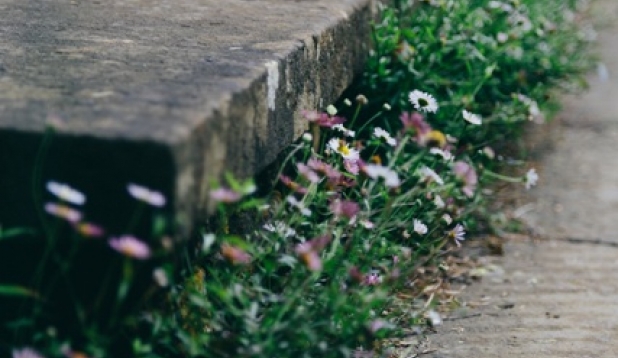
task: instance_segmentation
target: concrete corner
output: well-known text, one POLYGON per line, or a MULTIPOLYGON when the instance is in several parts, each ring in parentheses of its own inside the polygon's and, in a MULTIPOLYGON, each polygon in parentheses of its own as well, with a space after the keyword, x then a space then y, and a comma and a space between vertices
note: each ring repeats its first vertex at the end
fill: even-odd
POLYGON ((4 170, 0 180, 0 222, 3 227, 38 226, 37 209, 41 204, 33 199, 33 192, 43 193, 43 200, 50 199, 44 191, 44 182, 50 179, 70 183, 89 195, 84 210, 91 219, 105 224, 113 232, 122 232, 135 206, 126 193, 126 183, 134 182, 162 191, 169 199, 168 210, 178 218, 181 229, 178 236, 186 236, 206 214, 210 181, 227 171, 246 177, 256 173, 274 160, 279 152, 305 130, 306 124, 300 114, 300 110, 320 108, 335 100, 363 67, 369 42, 373 0, 327 0, 305 1, 266 0, 189 0, 177 1, 155 0, 140 3, 118 0, 101 2, 60 0, 40 2, 5 0, 0 5, 3 14, 0 25, 0 167, 4 170), (50 117, 55 130, 46 149, 39 152, 50 117), (41 164, 40 181, 32 181, 36 161, 41 164))

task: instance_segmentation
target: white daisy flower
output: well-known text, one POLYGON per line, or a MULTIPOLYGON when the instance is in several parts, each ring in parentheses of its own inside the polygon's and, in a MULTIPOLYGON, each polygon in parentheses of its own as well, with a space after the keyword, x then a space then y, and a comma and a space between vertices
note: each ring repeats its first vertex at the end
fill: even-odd
POLYGON ((54 181, 50 181, 46 183, 47 190, 63 201, 77 205, 81 205, 85 203, 86 199, 85 195, 77 190, 65 184, 59 183, 54 181))
POLYGON ((332 127, 332 128, 339 131, 345 136, 352 138, 355 137, 355 131, 350 130, 346 128, 341 124, 337 124, 332 127))
POLYGON ((363 168, 363 170, 367 175, 373 179, 376 179, 380 177, 384 179, 386 186, 392 188, 401 186, 400 178, 396 172, 387 167, 382 166, 373 164, 366 164, 363 168))
POLYGON ((536 101, 522 94, 517 94, 517 99, 521 102, 528 107, 529 116, 531 121, 533 118, 541 115, 541 112, 536 101))
POLYGON ((501 32, 496 35, 496 39, 499 43, 503 43, 507 42, 509 37, 508 34, 501 32))
POLYGON ((438 109, 438 105, 436 99, 428 93, 417 90, 415 90, 409 93, 409 99, 410 103, 414 106, 416 110, 422 111, 427 113, 428 112, 436 113, 438 109))
POLYGON ((166 204, 166 199, 162 193, 158 192, 137 184, 130 183, 127 185, 127 189, 131 196, 148 204, 157 207, 162 207, 166 204))
POLYGON ((370 221, 365 219, 366 220, 360 220, 359 223, 362 226, 366 229, 372 229, 376 226, 375 225, 374 223, 370 221))
POLYGON ((424 166, 418 170, 423 180, 431 179, 440 185, 444 185, 444 182, 442 178, 433 170, 425 166, 424 166))
POLYGON ((509 16, 508 20, 510 24, 515 26, 519 28, 521 31, 525 33, 530 31, 533 27, 532 23, 528 17, 520 13, 513 13, 509 16))
POLYGON ((163 268, 156 268, 153 272, 153 278, 156 283, 161 287, 167 287, 169 284, 169 280, 168 276, 166 272, 163 268))
POLYGON ((273 221, 275 222, 263 224, 263 229, 267 230, 267 231, 280 234, 282 237, 287 238, 295 236, 297 233, 296 231, 287 225, 283 222, 279 221, 273 221))
POLYGON ((463 110, 463 116, 466 121, 472 124, 476 125, 480 125, 482 124, 482 120, 481 116, 467 111, 468 110, 463 110))
POLYGON ((297 200, 294 196, 291 195, 287 196, 286 201, 293 207, 297 209, 305 216, 311 216, 312 211, 305 207, 305 205, 301 202, 297 200))
POLYGON ((539 177, 534 168, 531 168, 526 174, 524 178, 524 182, 526 189, 530 189, 531 187, 536 185, 539 178, 539 177))
POLYGON ((386 142, 388 144, 393 147, 397 145, 397 143, 396 139, 391 136, 387 131, 379 127, 375 127, 374 130, 374 136, 378 138, 383 138, 386 142))
POLYGON ((452 159, 453 159, 453 155, 448 151, 446 151, 436 147, 433 147, 428 151, 432 154, 441 156, 444 160, 448 161, 452 159))
POLYGON ((338 112, 336 107, 333 105, 329 105, 328 107, 327 105, 326 112, 331 116, 335 116, 337 113, 338 112))
POLYGON ((414 219, 413 222, 413 226, 414 226, 413 230, 418 234, 421 235, 425 235, 428 231, 428 229, 426 225, 419 220, 418 219, 414 219))
POLYGON ((355 149, 349 147, 348 143, 341 139, 336 138, 332 138, 327 145, 328 149, 337 153, 341 155, 345 159, 353 160, 357 160, 360 158, 359 151, 355 149))
POLYGON ((445 203, 441 197, 442 196, 436 195, 433 201, 434 205, 436 205, 437 208, 443 208, 445 207, 445 203))

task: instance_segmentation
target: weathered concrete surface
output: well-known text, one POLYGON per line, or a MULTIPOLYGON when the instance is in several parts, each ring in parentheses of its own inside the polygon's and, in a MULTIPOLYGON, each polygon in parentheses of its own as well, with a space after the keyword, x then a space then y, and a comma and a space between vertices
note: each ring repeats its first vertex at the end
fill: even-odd
POLYGON ((505 270, 504 276, 485 277, 480 285, 469 288, 463 299, 470 305, 479 304, 484 306, 459 310, 450 314, 450 320, 438 328, 438 334, 429 336, 429 348, 437 350, 422 357, 431 358, 600 358, 614 358, 618 349, 618 282, 615 278, 615 273, 618 268, 618 248, 587 244, 575 244, 562 241, 544 241, 539 243, 527 242, 511 243, 505 246, 505 259, 498 262, 505 270))
POLYGON ((540 156, 539 171, 542 179, 538 187, 530 192, 528 211, 523 217, 544 239, 538 242, 511 242, 506 245, 505 257, 496 263, 505 269, 504 275, 485 278, 481 284, 470 287, 462 298, 471 306, 475 303, 485 305, 480 308, 470 308, 452 313, 452 318, 438 329, 438 334, 429 337, 434 352, 423 356, 434 358, 503 358, 542 357, 549 358, 616 357, 618 353, 618 281, 615 277, 618 267, 618 161, 616 157, 618 145, 618 34, 618 2, 611 0, 595 1, 596 13, 613 26, 600 30, 598 50, 611 75, 606 82, 591 76, 591 90, 583 96, 566 99, 566 107, 551 136, 545 137, 539 147, 550 147, 549 151, 540 156))
MULTIPOLYGON (((190 224, 204 217, 210 180, 228 170, 242 176, 254 174, 274 159, 278 153, 306 128, 299 110, 323 107, 335 100, 362 68, 369 39, 373 0, 317 0, 313 1, 263 0, 51 0, 0 0, 0 184, 0 223, 4 226, 35 225, 34 203, 30 201, 31 183, 35 155, 48 119, 53 115, 56 132, 46 153, 42 177, 71 183, 90 195, 85 211, 98 213, 94 219, 105 222, 127 217, 134 208, 124 200, 128 180, 165 192, 170 200, 168 209, 177 214, 185 233, 190 224)), ((34 190, 43 190, 39 182, 34 190)))

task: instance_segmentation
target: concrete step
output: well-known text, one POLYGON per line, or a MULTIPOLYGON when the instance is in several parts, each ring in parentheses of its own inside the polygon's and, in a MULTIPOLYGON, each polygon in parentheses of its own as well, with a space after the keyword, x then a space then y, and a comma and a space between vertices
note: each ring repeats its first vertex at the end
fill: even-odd
POLYGON ((183 236, 206 215, 210 180, 228 171, 244 177, 255 174, 274 160, 279 153, 306 129, 300 110, 324 107, 336 99, 362 69, 366 56, 374 7, 373 0, 326 0, 304 1, 270 0, 131 0, 84 1, 80 0, 0 0, 0 183, 0 224, 4 227, 38 225, 32 191, 44 192, 44 181, 50 179, 69 183, 89 195, 84 209, 93 219, 120 231, 135 208, 126 191, 127 183, 134 182, 163 192, 168 199, 167 209, 177 217, 183 236), (50 123, 55 129, 49 147, 45 148, 40 182, 32 185, 33 167, 47 127, 50 123))

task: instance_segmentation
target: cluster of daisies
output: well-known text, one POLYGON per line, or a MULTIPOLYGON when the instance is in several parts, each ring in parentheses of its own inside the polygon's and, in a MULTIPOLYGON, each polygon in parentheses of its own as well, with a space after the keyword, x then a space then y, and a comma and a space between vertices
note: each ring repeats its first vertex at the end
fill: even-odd
MULTIPOLYGON (((69 223, 77 233, 86 238, 102 238, 106 236, 106 231, 101 225, 85 220, 83 212, 78 209, 86 203, 87 198, 83 193, 67 184, 54 181, 48 181, 45 186, 49 192, 54 195, 57 200, 44 203, 44 210, 50 215, 69 223)), ((107 243, 110 248, 127 257, 138 260, 146 260, 152 257, 151 247, 144 241, 130 234, 108 236, 107 243)), ((136 200, 156 208, 163 208, 166 203, 166 198, 162 193, 134 183, 129 183, 126 187, 128 194, 136 200)), ((168 282, 167 272, 160 268, 153 270, 153 279, 161 286, 167 286, 168 282)))
MULTIPOLYGON (((332 232, 324 232, 311 239, 305 239, 292 224, 301 222, 292 217, 299 215, 307 220, 316 217, 316 210, 322 215, 328 212, 334 222, 344 222, 350 226, 360 226, 369 230, 381 225, 377 220, 389 220, 372 217, 368 210, 370 205, 362 200, 349 199, 362 196, 349 194, 381 189, 391 196, 396 196, 406 181, 410 184, 432 185, 432 191, 428 194, 437 210, 447 211, 447 206, 452 207, 453 199, 441 197, 440 190, 448 195, 445 179, 433 168, 422 165, 410 174, 402 175, 401 161, 395 159, 384 165, 382 156, 374 154, 376 146, 391 153, 409 150, 407 146, 411 141, 417 148, 426 148, 429 154, 440 158, 446 165, 439 166, 442 171, 446 168, 450 171, 445 174, 461 183, 460 190, 468 198, 474 197, 478 183, 478 176, 474 165, 463 159, 456 160, 453 150, 457 139, 435 129, 425 120, 425 116, 437 112, 440 106, 433 96, 425 92, 415 90, 409 93, 408 99, 415 112, 404 112, 400 118, 403 129, 395 135, 380 127, 371 128, 369 138, 357 139, 357 129, 345 127, 346 118, 337 116, 337 109, 330 105, 325 112, 304 112, 312 130, 303 135, 304 145, 312 148, 307 159, 293 164, 295 174, 281 174, 279 180, 288 193, 282 202, 289 210, 278 211, 281 216, 263 225, 264 234, 276 235, 287 240, 294 239, 298 242, 294 251, 298 258, 310 271, 322 270, 321 253, 331 240, 332 232), (326 201, 316 202, 319 191, 326 194, 326 201)), ((443 212, 437 219, 450 228, 442 236, 458 246, 465 237, 465 226, 456 222, 448 212, 443 212)), ((211 199, 218 203, 228 205, 241 201, 253 192, 221 187, 211 192, 211 199)), ((220 256, 234 264, 247 264, 252 261, 251 254, 242 248, 226 243, 220 248, 220 256)), ((426 235, 431 231, 427 224, 416 218, 411 218, 409 231, 421 236, 426 235)), ((463 109, 461 113, 461 120, 472 126, 483 126, 482 116, 463 109)), ((523 179, 527 188, 535 184, 538 177, 532 168, 523 179)), ((213 234, 209 234, 207 247, 212 246, 213 234)), ((356 102, 362 103, 362 98, 356 102)))

